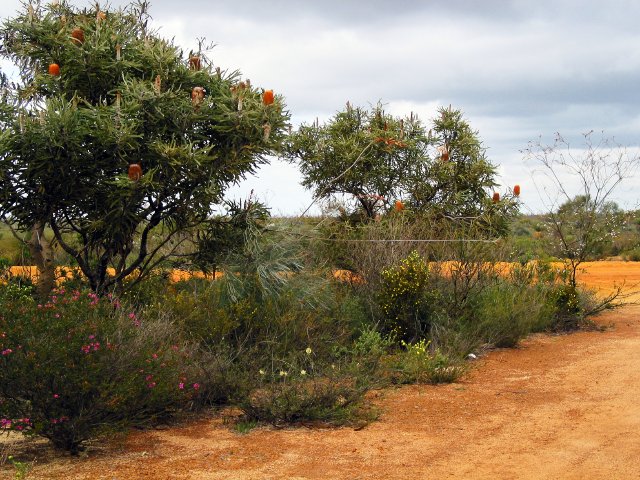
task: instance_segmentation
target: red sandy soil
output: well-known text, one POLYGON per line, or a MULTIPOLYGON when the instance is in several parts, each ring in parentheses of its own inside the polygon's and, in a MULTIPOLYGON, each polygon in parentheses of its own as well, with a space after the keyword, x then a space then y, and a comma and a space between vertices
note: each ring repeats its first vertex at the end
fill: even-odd
MULTIPOLYGON (((33 445, 21 440, 5 446, 27 461, 38 457, 28 479, 410 479, 475 478, 498 479, 640 479, 640 306, 630 305, 598 317, 598 324, 612 327, 601 331, 586 331, 568 335, 533 335, 517 349, 496 349, 475 362, 471 372, 459 383, 441 386, 411 386, 380 392, 375 400, 382 412, 380 419, 359 430, 352 428, 326 429, 301 428, 291 429, 257 428, 245 435, 234 432, 220 417, 206 418, 182 427, 133 433, 125 439, 91 447, 84 457, 76 458, 57 453, 42 444, 33 445)), ((609 289, 615 281, 640 282, 640 263, 601 262, 588 265, 582 281, 596 288, 609 289)), ((4 467, 0 472, 11 478, 12 470, 4 467)))

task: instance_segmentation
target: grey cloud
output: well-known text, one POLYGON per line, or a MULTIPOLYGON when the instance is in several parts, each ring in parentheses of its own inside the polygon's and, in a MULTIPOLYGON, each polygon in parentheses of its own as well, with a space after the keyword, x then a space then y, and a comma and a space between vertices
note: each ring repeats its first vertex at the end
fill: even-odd
MULTIPOLYGON (((438 103, 463 109, 489 149, 490 157, 502 164, 506 184, 519 176, 524 168, 519 150, 531 139, 558 131, 579 139, 580 133, 590 129, 603 130, 624 144, 637 145, 640 141, 640 39, 637 23, 640 13, 638 0, 614 0, 606 2, 591 0, 459 0, 437 1, 383 0, 269 1, 154 0, 150 11, 161 34, 172 38, 188 50, 196 37, 205 36, 219 45, 209 54, 217 66, 240 70, 255 83, 283 94, 295 122, 327 119, 348 101, 362 106, 379 101, 410 107, 438 103)), ((0 17, 14 14, 20 0, 1 0, 0 17)), ((124 0, 113 0, 114 7, 126 4, 124 0)))

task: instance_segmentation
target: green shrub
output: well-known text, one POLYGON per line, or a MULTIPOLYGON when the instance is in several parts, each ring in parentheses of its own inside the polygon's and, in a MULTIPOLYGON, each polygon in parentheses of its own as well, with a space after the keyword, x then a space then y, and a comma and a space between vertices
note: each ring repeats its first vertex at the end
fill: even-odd
POLYGON ((198 354, 193 360, 201 387, 196 400, 205 404, 224 404, 241 400, 244 394, 255 388, 252 376, 256 371, 278 364, 286 368, 291 362, 292 353, 311 348, 315 358, 326 364, 331 364, 349 353, 352 342, 367 319, 359 298, 346 286, 329 280, 327 276, 302 272, 289 277, 275 292, 262 289, 258 280, 250 274, 233 279, 233 292, 224 278, 211 282, 184 282, 174 286, 159 303, 147 307, 145 314, 150 317, 168 315, 172 317, 185 337, 199 344, 198 354))
POLYGON ((568 284, 561 284, 556 286, 553 295, 556 307, 554 321, 550 327, 551 330, 560 332, 565 331, 571 331, 586 327, 592 327, 595 325, 590 319, 590 317, 604 310, 616 308, 621 303, 617 299, 620 295, 620 290, 603 299, 597 299, 595 293, 588 290, 578 288, 568 284))
POLYGON ((499 275, 485 275, 477 277, 472 288, 467 288, 464 297, 464 301, 454 305, 456 296, 450 291, 455 288, 450 279, 439 277, 438 284, 442 288, 445 307, 435 319, 430 333, 434 345, 448 354, 464 356, 474 351, 488 347, 515 347, 519 341, 530 333, 550 328, 554 323, 557 308, 555 294, 559 275, 545 263, 531 262, 533 263, 513 264, 499 275))
POLYGON ((359 337, 355 340, 351 349, 346 352, 347 356, 350 356, 362 372, 369 372, 374 375, 378 369, 380 361, 388 352, 394 343, 395 338, 391 335, 386 336, 382 334, 372 326, 368 326, 362 329, 359 337))
POLYGON ((523 338, 533 332, 543 330, 552 324, 555 310, 553 303, 547 291, 533 286, 520 286, 507 281, 500 282, 484 290, 477 298, 473 324, 476 330, 475 335, 485 343, 500 347, 514 347, 523 338))
POLYGON ((401 337, 408 340, 413 340, 424 337, 428 331, 433 311, 436 293, 429 291, 429 268, 427 263, 415 250, 396 266, 388 268, 382 271, 382 283, 379 295, 379 304, 384 317, 384 324, 385 330, 395 332, 401 337))
POLYGON ((200 385, 190 381, 190 374, 185 361, 190 354, 168 318, 145 321, 134 312, 119 305, 116 299, 100 298, 92 293, 60 290, 55 292, 44 305, 23 299, 3 299, 0 320, 0 415, 4 427, 48 438, 58 447, 74 452, 82 448, 83 442, 106 430, 118 429, 128 425, 141 425, 169 415, 193 395, 200 385))
POLYGON ((260 306, 250 298, 241 298, 234 302, 226 302, 222 285, 211 283, 204 288, 195 290, 182 289, 174 295, 170 293, 164 298, 159 306, 160 311, 168 309, 180 324, 180 328, 191 338, 206 346, 217 345, 235 331, 238 334, 243 325, 251 325, 257 322, 257 316, 260 306))
POLYGON ((389 364, 392 374, 392 381, 400 384, 415 383, 429 383, 433 384, 453 382, 463 374, 465 370, 463 363, 445 355, 438 349, 430 350, 430 343, 424 339, 414 343, 401 342, 403 347, 402 351, 390 357, 389 364))
POLYGON ((242 398, 237 401, 247 419, 275 424, 292 423, 304 421, 319 421, 338 425, 352 422, 359 418, 364 395, 368 389, 368 385, 362 377, 352 376, 353 371, 350 366, 343 368, 339 365, 318 365, 313 350, 309 347, 302 355, 298 355, 285 361, 276 362, 273 366, 246 372, 245 385, 246 389, 242 398))
POLYGON ((207 285, 200 283, 175 285, 176 291, 165 298, 162 303, 147 310, 150 315, 168 311, 187 337, 200 344, 199 353, 194 360, 201 386, 197 401, 208 404, 235 404, 243 410, 247 422, 261 421, 276 424, 301 421, 320 421, 338 424, 351 421, 357 416, 370 376, 385 348, 382 340, 374 330, 366 328, 367 318, 360 300, 349 287, 332 281, 327 276, 303 271, 289 276, 274 290, 263 287, 258 278, 248 274, 237 275, 228 283, 226 276, 207 285))
POLYGON ((640 261, 640 248, 636 247, 629 251, 625 252, 624 257, 625 261, 631 261, 636 262, 640 261))
POLYGON ((174 294, 167 295, 163 302, 154 308, 159 312, 170 312, 187 336, 208 348, 224 343, 241 355, 245 351, 252 350, 254 355, 261 355, 260 351, 271 356, 281 357, 310 346, 317 352, 330 357, 334 345, 349 345, 361 326, 367 322, 367 316, 359 299, 346 286, 330 281, 325 276, 300 273, 294 275, 281 285, 277 292, 264 292, 255 278, 233 279, 234 284, 241 280, 247 284, 240 289, 241 295, 230 295, 225 278, 217 280, 206 285, 198 284, 197 289, 183 286, 174 294))

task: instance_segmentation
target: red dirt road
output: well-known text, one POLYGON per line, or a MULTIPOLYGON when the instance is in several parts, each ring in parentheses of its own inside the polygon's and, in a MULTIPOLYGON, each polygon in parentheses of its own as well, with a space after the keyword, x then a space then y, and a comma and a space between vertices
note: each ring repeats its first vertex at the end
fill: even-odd
MULTIPOLYGON (((559 336, 534 335, 517 349, 494 351, 475 363, 475 368, 459 383, 442 386, 412 386, 383 392, 377 401, 383 411, 380 419, 361 430, 346 428, 331 430, 298 428, 281 430, 260 428, 243 435, 234 432, 219 419, 206 419, 187 426, 149 432, 135 432, 125 441, 90 450, 86 458, 56 457, 49 449, 39 449, 40 458, 27 478, 34 479, 421 479, 463 478, 475 479, 640 479, 640 306, 632 305, 600 317, 597 322, 614 327, 603 332, 584 332, 559 336)), ((615 280, 640 281, 640 263, 604 262, 589 265, 582 281, 593 286, 609 288, 615 280)), ((0 468, 0 476, 12 473, 0 468)))

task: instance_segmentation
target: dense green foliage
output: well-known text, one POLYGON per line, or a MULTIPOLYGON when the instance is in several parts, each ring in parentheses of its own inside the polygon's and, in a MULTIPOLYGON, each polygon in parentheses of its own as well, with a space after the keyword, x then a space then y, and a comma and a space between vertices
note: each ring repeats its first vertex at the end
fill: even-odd
POLYGON ((303 185, 314 190, 315 198, 325 199, 337 194, 346 194, 348 203, 355 202, 369 218, 389 209, 400 199, 418 211, 427 210, 453 216, 478 215, 491 204, 486 190, 495 186, 495 169, 487 159, 476 132, 471 129, 458 110, 442 108, 428 133, 418 117, 413 114, 404 118, 388 115, 380 104, 369 110, 347 104, 346 109, 338 113, 325 124, 302 125, 289 138, 286 148, 286 157, 297 163, 304 177, 303 185))
POLYGON ((185 405, 194 393, 194 382, 184 358, 189 354, 177 331, 166 321, 148 322, 139 318, 136 313, 121 306, 116 299, 102 299, 88 291, 57 290, 45 304, 37 304, 29 297, 11 295, 12 289, 3 288, 0 295, 3 308, 0 317, 0 413, 2 427, 47 437, 58 447, 77 452, 84 442, 98 433, 129 425, 144 425, 158 418, 165 418, 175 409, 185 405))
POLYGON ((432 315, 433 301, 427 294, 429 282, 429 270, 427 262, 419 255, 417 251, 413 251, 409 256, 401 261, 400 265, 390 267, 382 271, 382 283, 379 298, 380 307, 386 320, 387 329, 404 338, 412 339, 424 338, 428 331, 432 315))
POLYGON ((0 31, 3 41, 0 53, 20 67, 21 83, 3 85, 0 145, 0 214, 27 231, 35 225, 50 225, 57 241, 79 266, 100 295, 133 272, 144 275, 158 262, 160 246, 169 244, 181 231, 200 224, 209 217, 213 205, 221 201, 226 187, 254 170, 279 146, 287 117, 279 97, 273 104, 264 103, 260 92, 234 72, 214 70, 201 51, 197 54, 199 68, 174 45, 147 29, 148 17, 145 3, 133 4, 125 10, 98 11, 94 8, 78 10, 65 3, 27 6, 18 16, 5 22, 0 31), (135 163, 143 170, 139 180, 128 178, 128 169, 135 163), (61 73, 50 74, 49 65, 56 63, 61 73), (77 241, 69 241, 63 233, 73 232, 77 241), (83 33, 81 41, 71 35, 79 30, 83 33), (115 268, 115 276, 107 276, 107 267, 115 268))
MULTIPOLYGON (((337 281, 321 265, 336 256, 317 257, 337 244, 326 240, 284 235, 281 230, 288 223, 271 221, 272 227, 259 229, 237 241, 243 243, 223 258, 225 276, 216 280, 197 279, 171 284, 161 275, 131 290, 121 299, 96 296, 76 278, 40 308, 31 298, 31 290, 11 282, 0 285, 2 349, 0 404, 4 427, 50 438, 56 445, 74 451, 101 431, 163 419, 187 408, 211 405, 236 405, 244 412, 243 424, 318 421, 338 424, 368 421, 374 414, 364 406, 367 389, 392 383, 453 381, 466 371, 464 357, 492 346, 512 346, 532 331, 576 328, 592 309, 584 293, 569 289, 560 276, 541 263, 513 266, 506 272, 498 261, 503 256, 495 243, 454 242, 450 244, 421 244, 419 249, 397 251, 374 243, 347 243, 339 248, 350 252, 354 266, 363 265, 361 280, 337 281), (297 269, 281 270, 283 265, 295 265, 297 269), (324 250, 316 248, 319 243, 328 243, 324 250)), ((429 231, 434 224, 405 223, 401 214, 393 214, 390 220, 366 224, 370 235, 386 235, 390 228, 429 231)))

